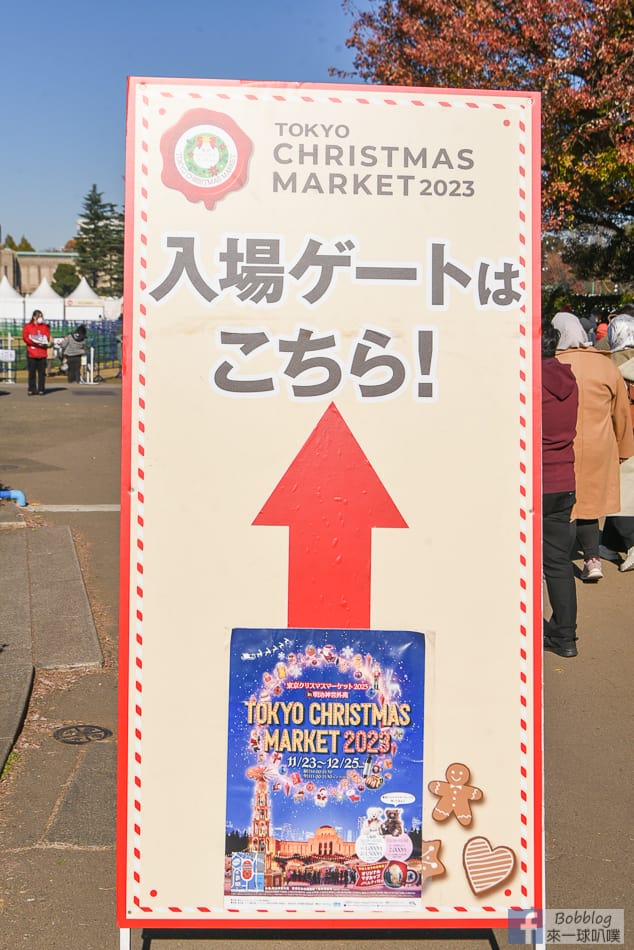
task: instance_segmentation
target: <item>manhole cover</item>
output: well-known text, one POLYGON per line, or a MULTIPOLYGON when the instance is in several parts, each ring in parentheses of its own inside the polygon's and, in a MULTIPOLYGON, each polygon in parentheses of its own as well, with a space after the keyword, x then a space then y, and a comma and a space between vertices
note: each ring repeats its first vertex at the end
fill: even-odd
POLYGON ((112 736, 112 731, 104 727, 93 725, 82 724, 62 727, 53 731, 53 737, 59 741, 68 744, 86 744, 90 742, 103 740, 112 736))

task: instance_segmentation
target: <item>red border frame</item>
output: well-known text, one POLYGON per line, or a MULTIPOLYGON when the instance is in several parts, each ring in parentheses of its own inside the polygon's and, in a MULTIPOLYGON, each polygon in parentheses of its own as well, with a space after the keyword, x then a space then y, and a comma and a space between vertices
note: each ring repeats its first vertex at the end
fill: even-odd
MULTIPOLYGON (((477 918, 415 917, 390 918, 378 913, 372 917, 302 917, 296 911, 288 918, 242 917, 238 914, 214 919, 213 913, 207 918, 129 918, 126 909, 128 842, 127 786, 128 782, 129 679, 130 511, 132 432, 132 383, 128 369, 132 363, 132 319, 135 201, 134 175, 136 142, 135 133, 136 105, 133 93, 137 86, 158 84, 320 90, 363 92, 412 95, 418 87, 349 84, 145 77, 128 77, 125 206, 125 259, 123 333, 120 571, 118 735, 116 897, 118 927, 124 928, 148 926, 152 929, 186 929, 215 930, 234 928, 246 931, 320 929, 338 930, 397 929, 473 929, 508 928, 508 917, 477 918)), ((533 309, 530 320, 532 365, 532 435, 533 439, 532 498, 533 524, 533 599, 532 661, 533 665, 532 701, 534 802, 533 807, 533 845, 535 857, 533 880, 536 908, 544 908, 544 859, 543 714, 542 695, 543 663, 542 630, 541 543, 541 268, 533 263, 531 294, 533 309)), ((539 94, 519 91, 425 88, 420 89, 424 95, 469 96, 476 98, 515 97, 532 101, 531 121, 532 262, 541 261, 541 98, 539 94)))
POLYGON ((116 900, 118 924, 126 927, 126 878, 128 845, 127 836, 128 820, 127 793, 129 685, 129 647, 130 543, 130 519, 132 386, 128 369, 131 365, 132 336, 130 328, 133 293, 134 183, 132 172, 135 142, 134 130, 136 109, 132 91, 134 83, 128 78, 126 128, 126 153, 124 251, 124 281, 122 367, 122 429, 120 507, 120 543, 118 717, 116 850, 116 900))

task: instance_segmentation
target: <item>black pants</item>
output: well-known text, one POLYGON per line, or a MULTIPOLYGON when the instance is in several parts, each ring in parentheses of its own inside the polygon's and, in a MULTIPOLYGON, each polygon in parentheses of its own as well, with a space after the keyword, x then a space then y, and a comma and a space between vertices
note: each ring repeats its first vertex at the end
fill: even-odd
POLYGON ((628 552, 634 545, 634 516, 608 516, 605 520, 602 537, 602 543, 609 549, 619 552, 628 552))
POLYGON ((27 356, 28 380, 28 393, 45 392, 45 374, 47 362, 46 356, 42 357, 35 357, 27 356))
POLYGON ((584 560, 600 557, 599 552, 600 532, 598 519, 577 519, 576 535, 578 544, 583 554, 584 560))
POLYGON ((81 355, 77 355, 75 356, 70 356, 66 357, 67 365, 67 379, 69 383, 80 383, 81 355))
POLYGON ((570 514, 575 501, 575 492, 561 492, 543 495, 543 569, 552 612, 550 620, 544 622, 544 633, 553 639, 560 641, 575 641, 576 635, 577 601, 572 559, 572 555, 576 534, 576 523, 570 521, 570 514))

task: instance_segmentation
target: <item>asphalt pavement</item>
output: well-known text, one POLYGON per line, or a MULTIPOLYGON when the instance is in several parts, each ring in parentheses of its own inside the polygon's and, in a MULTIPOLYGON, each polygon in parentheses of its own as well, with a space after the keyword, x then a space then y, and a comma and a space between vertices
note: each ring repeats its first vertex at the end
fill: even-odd
MULTIPOLYGON (((12 500, 0 500, 0 765, 4 765, 0 794, 0 950, 68 950, 116 950, 121 944, 115 916, 115 826, 119 532, 120 380, 108 379, 94 386, 69 386, 62 377, 52 377, 45 397, 28 398, 25 385, 0 384, 1 431, 0 487, 24 492, 28 505, 22 509, 12 500)), ((625 908, 626 946, 634 947, 634 935, 628 938, 628 922, 632 928, 632 710, 631 691, 634 573, 621 574, 614 564, 604 562, 604 579, 597 584, 579 585, 579 656, 571 660, 545 655, 545 766, 547 904, 559 908, 625 908)), ((322 950, 336 950, 354 941, 355 950, 387 945, 397 950, 414 950, 422 941, 379 932, 376 939, 340 939, 319 934, 322 950)), ((198 950, 227 942, 227 935, 214 940, 178 935, 169 942, 147 938, 143 949, 198 950)), ((264 950, 285 950, 314 944, 282 933, 257 940, 264 950)), ((425 940, 425 947, 477 948, 488 942, 466 940, 455 930, 455 937, 425 940)), ((235 950, 251 950, 254 940, 240 935, 230 941, 235 950)), ((130 940, 133 950, 142 948, 142 933, 135 929, 130 940)), ((496 931, 500 947, 508 946, 506 932, 496 931)))

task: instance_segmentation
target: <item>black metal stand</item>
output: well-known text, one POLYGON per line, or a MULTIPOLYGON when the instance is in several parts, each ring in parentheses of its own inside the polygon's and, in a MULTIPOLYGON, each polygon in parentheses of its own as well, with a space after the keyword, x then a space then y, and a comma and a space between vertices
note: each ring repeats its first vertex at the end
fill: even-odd
POLYGON ((281 940, 288 933, 288 941, 311 940, 375 940, 380 939, 386 943, 393 944, 396 940, 412 939, 444 941, 448 942, 460 939, 470 941, 487 941, 491 950, 501 950, 492 929, 473 928, 415 929, 354 929, 338 930, 308 929, 268 930, 237 927, 224 929, 176 929, 166 930, 147 928, 142 929, 142 950, 151 950, 152 940, 170 940, 175 939, 186 940, 243 939, 256 941, 270 939, 281 940))

